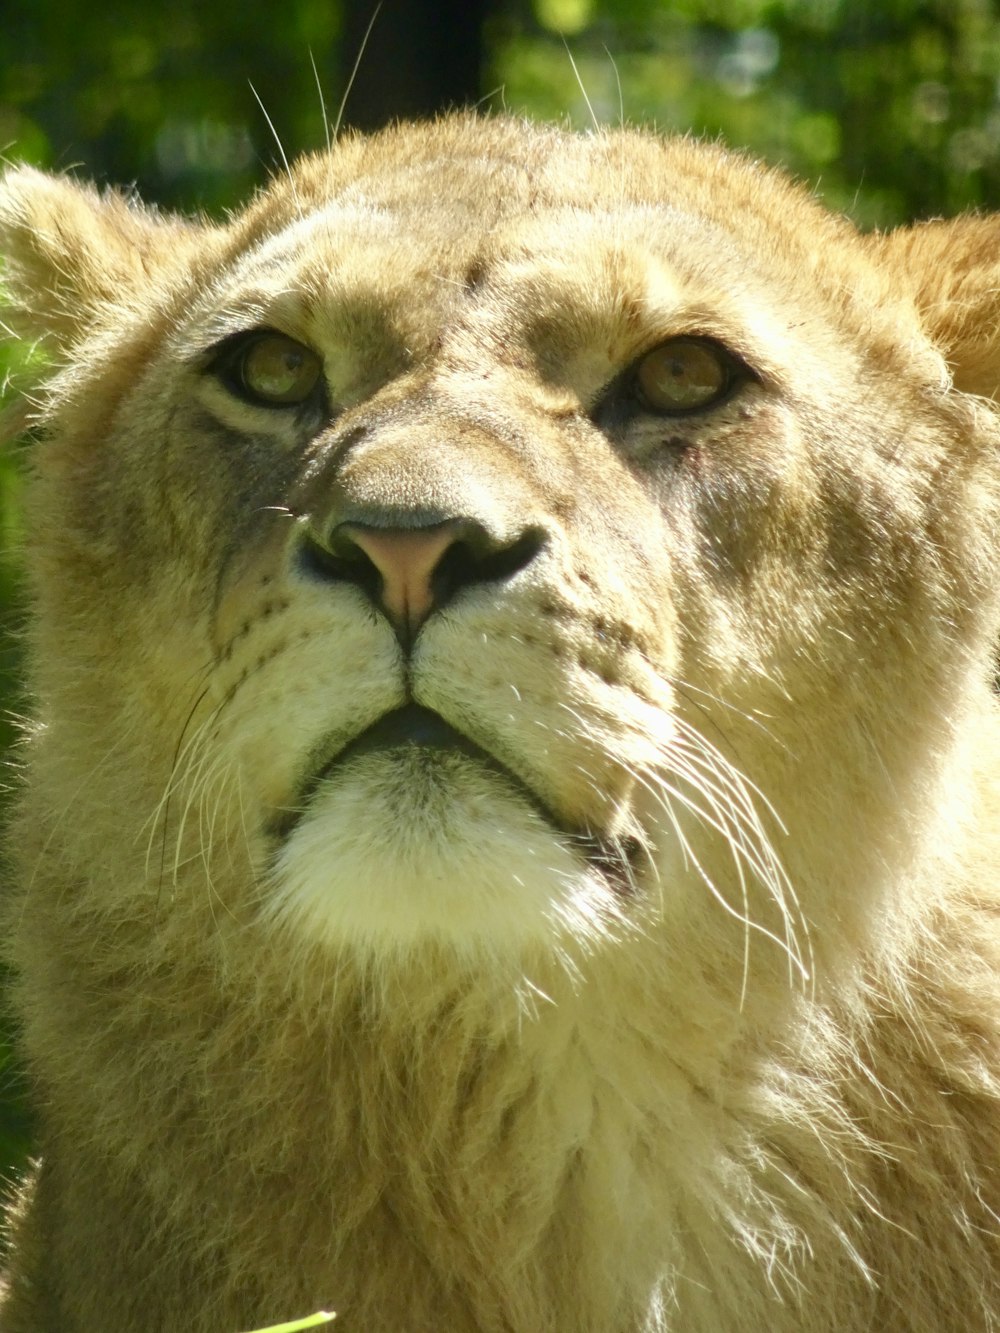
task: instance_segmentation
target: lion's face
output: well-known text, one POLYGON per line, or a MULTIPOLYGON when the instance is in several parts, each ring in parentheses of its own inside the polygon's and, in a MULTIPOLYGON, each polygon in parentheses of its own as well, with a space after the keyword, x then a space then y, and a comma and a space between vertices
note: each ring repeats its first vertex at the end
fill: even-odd
MULTIPOLYGON (((510 125, 458 123, 399 132, 303 164, 227 227, 183 230, 120 210, 107 220, 105 291, 96 258, 86 279, 93 315, 52 395, 53 436, 36 482, 39 620, 42 708, 51 728, 36 763, 129 816, 132 881, 142 895, 341 950, 401 952, 431 940, 472 955, 612 946, 660 933, 666 941, 754 936, 759 956, 806 971, 810 922, 848 919, 929 782, 948 697, 983 629, 969 610, 982 597, 987 537, 980 461, 993 445, 994 417, 954 390, 896 272, 882 272, 856 236, 782 181, 716 150, 624 133, 586 140, 510 125), (834 906, 822 896, 835 860, 850 887, 834 906)), ((102 838, 100 817, 79 838, 102 838)))

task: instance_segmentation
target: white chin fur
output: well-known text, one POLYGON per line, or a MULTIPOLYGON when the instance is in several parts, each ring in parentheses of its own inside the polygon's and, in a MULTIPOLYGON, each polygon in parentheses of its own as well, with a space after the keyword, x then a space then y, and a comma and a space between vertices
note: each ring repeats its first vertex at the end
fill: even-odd
POLYGON ((433 754, 404 749, 352 759, 321 785, 276 859, 269 899, 274 916, 313 940, 385 956, 436 940, 464 952, 503 954, 557 942, 568 934, 585 941, 603 937, 618 911, 614 893, 602 875, 593 869, 503 777, 461 754, 433 754))

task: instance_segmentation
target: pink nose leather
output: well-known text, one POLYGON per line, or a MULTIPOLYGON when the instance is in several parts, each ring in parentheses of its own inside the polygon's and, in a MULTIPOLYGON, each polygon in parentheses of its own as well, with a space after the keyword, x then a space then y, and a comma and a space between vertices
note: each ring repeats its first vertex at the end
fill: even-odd
POLYGON ((382 580, 379 598, 388 617, 397 628, 405 628, 412 637, 434 609, 432 577, 442 557, 455 540, 455 523, 446 523, 430 528, 406 529, 379 529, 346 523, 339 531, 362 551, 376 568, 382 580))

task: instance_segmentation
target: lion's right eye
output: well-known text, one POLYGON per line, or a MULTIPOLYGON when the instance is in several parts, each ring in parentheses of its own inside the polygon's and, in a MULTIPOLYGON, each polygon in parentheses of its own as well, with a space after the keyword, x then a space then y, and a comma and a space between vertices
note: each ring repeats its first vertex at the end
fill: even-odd
POLYGON ((314 351, 284 334, 271 330, 264 330, 239 339, 235 345, 230 345, 212 368, 229 390, 255 404, 276 407, 294 406, 306 402, 320 385, 322 374, 322 361, 314 351))
POLYGON ((713 406, 725 399, 738 377, 736 364, 733 357, 719 344, 709 339, 698 337, 678 337, 669 340, 645 354, 636 365, 634 372, 634 385, 640 401, 649 411, 664 415, 689 415, 713 406))

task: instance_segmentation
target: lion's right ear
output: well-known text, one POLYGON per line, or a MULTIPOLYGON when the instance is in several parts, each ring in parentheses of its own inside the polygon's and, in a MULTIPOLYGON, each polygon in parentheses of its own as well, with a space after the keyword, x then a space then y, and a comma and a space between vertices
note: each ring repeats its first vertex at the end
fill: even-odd
POLYGON ((873 255, 893 273, 896 291, 910 290, 925 329, 943 353, 959 390, 1000 400, 1000 213, 923 222, 866 238, 873 255))
POLYGON ((92 187, 25 167, 16 167, 0 178, 0 257, 2 261, 2 320, 19 336, 52 344, 64 351, 117 310, 128 308, 145 285, 192 249, 201 229, 171 217, 163 217, 114 192, 101 194, 92 187))

